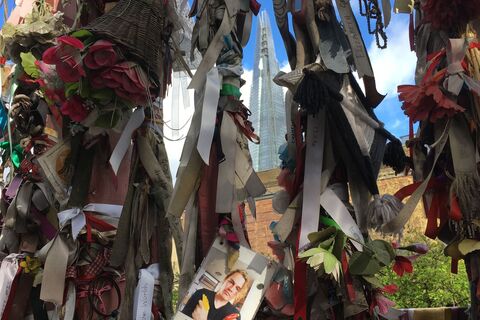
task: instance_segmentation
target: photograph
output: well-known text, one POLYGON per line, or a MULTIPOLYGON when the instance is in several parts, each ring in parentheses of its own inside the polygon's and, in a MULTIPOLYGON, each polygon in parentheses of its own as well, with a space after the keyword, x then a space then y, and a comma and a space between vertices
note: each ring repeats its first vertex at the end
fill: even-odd
POLYGON ((262 301, 266 289, 269 285, 277 264, 266 257, 247 248, 241 246, 238 260, 231 269, 227 270, 227 243, 221 239, 217 238, 196 274, 186 296, 180 298, 182 299, 174 320, 183 320, 187 319, 200 320, 253 320, 256 313, 262 301))

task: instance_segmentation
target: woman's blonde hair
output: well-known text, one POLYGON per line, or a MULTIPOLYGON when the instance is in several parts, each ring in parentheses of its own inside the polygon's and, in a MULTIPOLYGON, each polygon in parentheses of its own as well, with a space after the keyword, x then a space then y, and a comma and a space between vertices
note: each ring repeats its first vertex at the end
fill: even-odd
POLYGON ((233 304, 236 305, 244 300, 249 290, 251 283, 247 271, 239 269, 235 269, 228 273, 224 279, 224 281, 226 281, 232 276, 237 273, 239 273, 245 280, 245 282, 241 289, 237 294, 234 300, 233 299, 233 304))

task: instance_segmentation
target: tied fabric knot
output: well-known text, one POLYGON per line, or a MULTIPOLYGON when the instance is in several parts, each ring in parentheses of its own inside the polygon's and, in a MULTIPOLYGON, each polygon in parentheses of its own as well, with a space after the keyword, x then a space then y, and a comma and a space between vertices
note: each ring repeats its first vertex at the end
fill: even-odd
POLYGON ((89 298, 89 296, 92 296, 96 298, 98 302, 97 305, 99 309, 103 314, 107 314, 106 306, 104 301, 102 298, 103 294, 108 292, 112 290, 113 288, 112 284, 107 283, 102 286, 98 288, 96 287, 92 287, 92 282, 78 286, 78 290, 77 295, 78 298, 89 298))
POLYGON ((82 229, 86 224, 86 217, 84 212, 96 212, 108 216, 115 218, 120 218, 121 212, 123 207, 119 205, 101 204, 94 203, 84 206, 82 209, 78 208, 74 208, 65 210, 58 213, 58 216, 60 229, 63 229, 70 221, 71 227, 71 231, 73 239, 76 240, 79 234, 82 229))
POLYGON ((463 62, 465 58, 467 48, 469 47, 467 40, 463 38, 458 39, 449 39, 446 53, 448 65, 447 68, 447 76, 443 85, 449 92, 455 95, 459 94, 464 84, 478 95, 480 95, 480 83, 472 78, 466 75, 463 62))

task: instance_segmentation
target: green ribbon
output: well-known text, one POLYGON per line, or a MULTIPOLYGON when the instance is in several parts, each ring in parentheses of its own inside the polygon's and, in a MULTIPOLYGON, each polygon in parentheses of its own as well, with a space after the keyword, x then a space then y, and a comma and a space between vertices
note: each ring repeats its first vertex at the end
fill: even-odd
POLYGON ((320 222, 325 225, 329 227, 331 226, 337 228, 335 229, 341 230, 340 226, 331 218, 324 216, 320 216, 320 222))
POLYGON ((10 158, 15 168, 19 168, 22 161, 24 157, 23 152, 24 154, 24 151, 20 144, 14 145, 15 146, 11 149, 12 151, 11 157, 10 154, 10 142, 6 141, 3 142, 0 142, 0 149, 2 149, 6 150, 5 152, 5 156, 10 158))
POLYGON ((240 89, 232 84, 225 83, 222 85, 222 89, 220 91, 220 95, 223 96, 235 96, 236 98, 240 98, 241 94, 240 89))

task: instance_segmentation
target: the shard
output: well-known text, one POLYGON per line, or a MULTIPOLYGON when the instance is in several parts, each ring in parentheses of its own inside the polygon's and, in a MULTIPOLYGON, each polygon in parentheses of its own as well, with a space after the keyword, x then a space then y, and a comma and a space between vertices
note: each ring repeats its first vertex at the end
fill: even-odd
POLYGON ((269 17, 266 11, 262 11, 259 16, 256 37, 255 57, 253 73, 253 80, 249 105, 252 112, 252 122, 256 132, 260 137, 261 141, 260 145, 250 144, 250 149, 254 168, 257 172, 269 170, 278 167, 280 163, 278 152, 279 148, 285 141, 286 125, 285 120, 284 97, 283 90, 272 81, 275 76, 279 71, 279 67, 274 48, 272 33, 269 17))

